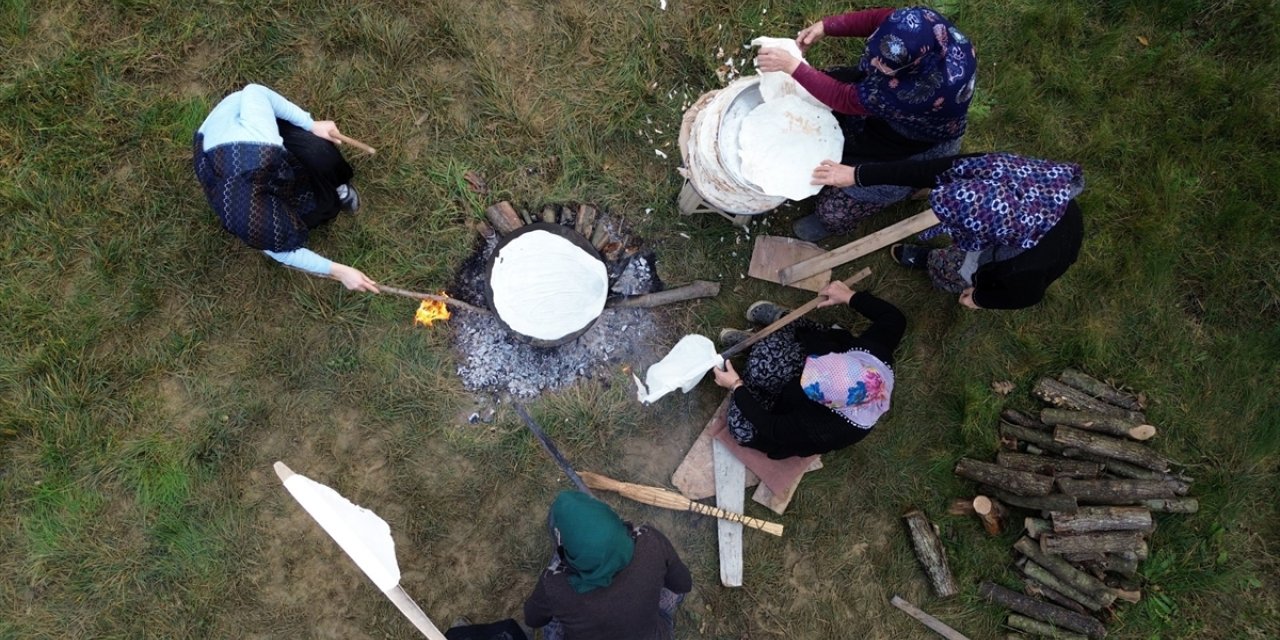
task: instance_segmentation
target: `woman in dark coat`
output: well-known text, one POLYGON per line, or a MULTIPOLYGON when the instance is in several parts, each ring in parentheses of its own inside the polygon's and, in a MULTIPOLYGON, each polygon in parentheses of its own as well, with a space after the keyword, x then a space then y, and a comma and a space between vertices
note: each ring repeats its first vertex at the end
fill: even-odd
POLYGON ((553 562, 543 572, 534 591, 524 604, 525 623, 533 628, 544 627, 543 640, 672 640, 674 636, 674 618, 678 605, 692 588, 691 574, 665 536, 651 526, 634 526, 621 520, 608 506, 584 493, 567 491, 559 494, 552 506, 548 524, 556 547, 553 562))
MULTIPOLYGON (((943 16, 925 7, 895 9, 884 8, 862 10, 823 19, 798 33, 797 42, 802 51, 823 37, 867 37, 866 50, 856 68, 837 68, 820 72, 778 48, 762 48, 756 60, 761 71, 783 71, 836 113, 846 137, 842 161, 847 164, 942 157, 957 153, 967 125, 967 112, 974 90, 977 65, 974 49, 965 36, 943 16)), ((814 214, 797 221, 795 231, 799 238, 815 241, 834 233, 852 232, 859 221, 910 195, 911 189, 898 186, 856 186, 824 189, 819 195, 814 214)))
POLYGON ((951 236, 952 246, 938 250, 911 244, 895 245, 890 252, 899 265, 928 271, 935 287, 959 295, 959 303, 972 309, 1021 309, 1041 302, 1049 285, 1062 276, 1078 257, 1083 237, 1083 217, 1075 198, 1083 189, 1083 175, 1079 165, 1023 157, 1005 153, 956 155, 943 159, 848 166, 825 162, 814 170, 815 183, 834 185, 902 185, 913 188, 933 188, 929 200, 941 224, 920 235, 923 240, 943 234, 951 236))
MULTIPOLYGON (((733 392, 727 418, 730 433, 740 444, 763 451, 772 459, 819 454, 850 446, 866 436, 889 407, 895 380, 892 368, 894 352, 905 331, 906 319, 895 306, 867 292, 855 292, 840 282, 832 282, 820 293, 828 298, 818 306, 846 305, 872 321, 871 327, 856 336, 843 329, 823 327, 803 317, 759 342, 750 350, 743 376, 738 375, 731 363, 713 371, 717 384, 733 392)), ((763 300, 747 310, 748 321, 767 326, 788 311, 763 300)), ((727 330, 721 333, 721 343, 735 342, 746 337, 745 331, 727 330)))

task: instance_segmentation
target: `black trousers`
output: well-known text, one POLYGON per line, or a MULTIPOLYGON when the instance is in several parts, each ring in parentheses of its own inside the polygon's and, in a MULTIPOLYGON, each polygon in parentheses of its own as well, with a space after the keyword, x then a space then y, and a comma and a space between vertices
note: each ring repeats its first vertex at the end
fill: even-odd
POLYGON ((301 163, 315 199, 315 209, 303 220, 310 229, 328 222, 338 215, 341 205, 336 190, 338 186, 349 183, 354 175, 353 167, 347 163, 336 145, 287 121, 277 119, 277 125, 285 148, 301 163))

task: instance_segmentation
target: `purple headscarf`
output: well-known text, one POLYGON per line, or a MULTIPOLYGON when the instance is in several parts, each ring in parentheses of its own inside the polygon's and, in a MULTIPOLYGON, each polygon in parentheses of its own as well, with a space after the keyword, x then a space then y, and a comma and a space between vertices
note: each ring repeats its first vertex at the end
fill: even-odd
POLYGON ((961 158, 938 177, 938 185, 930 194, 930 203, 941 224, 919 235, 924 241, 946 232, 956 246, 967 251, 979 251, 992 246, 1031 248, 1061 219, 1070 201, 1083 190, 1083 174, 1080 165, 1023 157, 1004 152, 961 158))
POLYGON ((967 110, 974 92, 977 64, 974 49, 965 36, 944 17, 929 8, 915 7, 895 10, 867 40, 867 47, 859 65, 866 77, 856 85, 860 101, 871 112, 889 122, 906 135, 920 140, 941 142, 958 138, 965 132, 967 110))

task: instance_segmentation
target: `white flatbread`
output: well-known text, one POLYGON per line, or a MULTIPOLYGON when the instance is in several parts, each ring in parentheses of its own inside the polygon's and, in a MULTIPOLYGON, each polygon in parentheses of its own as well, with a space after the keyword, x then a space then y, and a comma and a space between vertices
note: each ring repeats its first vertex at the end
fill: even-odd
MULTIPOLYGON (((789 95, 796 95, 817 106, 823 105, 788 74, 782 71, 773 72, 761 72, 757 75, 761 76, 760 91, 765 102, 776 100, 789 95)), ((782 49, 802 62, 806 62, 795 39, 787 38, 758 37, 751 41, 752 46, 763 48, 775 48, 782 49)))
POLYGON ((704 200, 724 211, 737 214, 757 214, 771 210, 783 204, 785 198, 766 194, 746 181, 728 172, 721 154, 720 136, 722 119, 727 109, 741 93, 759 82, 758 75, 738 79, 715 94, 698 112, 694 118, 688 142, 690 180, 704 200))
POLYGON ((546 231, 535 230, 516 237, 502 247, 493 265, 491 283, 494 310, 511 329, 523 335, 542 340, 556 340, 586 327, 603 312, 608 292, 608 277, 604 263, 563 237, 546 231))
POLYGON ((843 135, 835 118, 830 111, 815 106, 794 94, 767 102, 753 110, 743 122, 739 137, 742 175, 769 195, 783 196, 792 200, 802 200, 817 193, 822 186, 810 184, 813 170, 824 160, 840 161, 843 149, 843 135))
POLYGON ((690 334, 682 337, 667 355, 648 369, 644 383, 633 373, 633 379, 637 386, 637 399, 643 403, 649 404, 678 388, 687 393, 694 388, 706 373, 723 362, 711 340, 699 334, 690 334))

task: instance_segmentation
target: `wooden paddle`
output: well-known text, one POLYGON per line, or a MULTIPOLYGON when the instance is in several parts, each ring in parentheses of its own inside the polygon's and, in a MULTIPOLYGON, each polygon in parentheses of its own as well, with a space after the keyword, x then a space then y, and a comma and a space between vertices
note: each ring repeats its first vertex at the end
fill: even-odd
POLYGON ((781 536, 783 532, 783 525, 760 520, 693 501, 675 492, 661 488, 618 481, 599 474, 583 471, 578 474, 588 487, 601 490, 615 492, 627 498, 657 507, 679 511, 687 511, 740 523, 776 536, 781 536))
MULTIPOLYGON (((725 359, 735 356, 764 338, 813 310, 822 302, 826 300, 826 296, 820 295, 792 311, 768 326, 756 332, 736 345, 722 352, 721 356, 725 359)), ((863 268, 852 276, 842 281, 846 285, 851 287, 858 282, 869 276, 871 272, 871 268, 863 268)))
POLYGON ((939 221, 932 209, 924 211, 829 252, 801 261, 778 271, 778 283, 789 286, 890 245, 936 225, 939 221))

